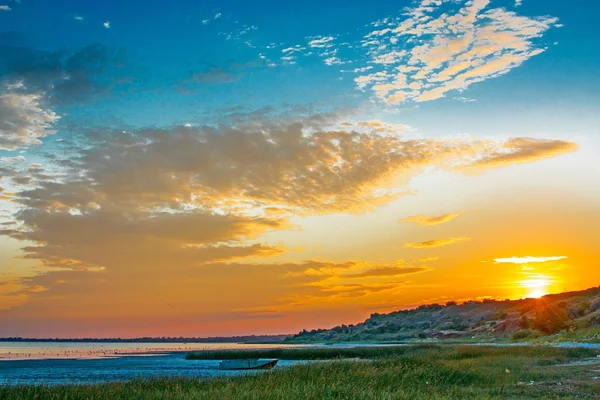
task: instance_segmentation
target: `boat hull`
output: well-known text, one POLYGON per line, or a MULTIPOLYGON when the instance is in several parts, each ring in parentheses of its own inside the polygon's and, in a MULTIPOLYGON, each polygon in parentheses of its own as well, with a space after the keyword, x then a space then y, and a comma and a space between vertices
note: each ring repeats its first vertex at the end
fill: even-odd
POLYGON ((238 360, 223 360, 219 365, 219 370, 246 370, 267 369, 271 369, 277 364, 278 360, 276 359, 242 359, 238 360))

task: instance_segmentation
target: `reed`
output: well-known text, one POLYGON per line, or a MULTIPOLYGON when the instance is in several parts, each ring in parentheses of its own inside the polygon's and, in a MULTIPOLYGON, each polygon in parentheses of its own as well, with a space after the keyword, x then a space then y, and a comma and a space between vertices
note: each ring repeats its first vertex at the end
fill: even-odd
MULTIPOLYGON (((600 382, 593 379, 597 367, 590 367, 589 363, 597 359, 598 352, 590 349, 570 349, 535 346, 496 347, 492 346, 440 346, 391 347, 365 347, 342 349, 321 348, 299 349, 278 349, 278 355, 286 358, 300 356, 330 361, 300 364, 265 372, 226 378, 200 379, 163 378, 93 385, 0 387, 0 400, 30 399, 292 399, 480 399, 526 399, 563 398, 596 399, 600 392, 600 382), (360 358, 366 360, 358 361, 347 358, 360 358)), ((273 350, 253 351, 253 356, 271 357, 273 350)), ((249 352, 227 351, 227 358, 249 355, 249 352)), ((223 356, 225 352, 212 352, 211 356, 201 353, 203 357, 223 356)))

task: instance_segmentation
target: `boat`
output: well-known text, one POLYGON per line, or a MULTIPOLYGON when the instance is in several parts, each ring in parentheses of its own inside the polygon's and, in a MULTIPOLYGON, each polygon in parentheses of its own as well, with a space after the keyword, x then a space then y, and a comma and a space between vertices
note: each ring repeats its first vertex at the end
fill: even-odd
POLYGON ((277 359, 236 359, 234 360, 224 360, 220 362, 219 367, 220 370, 242 370, 265 369, 271 369, 276 365, 279 360, 277 359))

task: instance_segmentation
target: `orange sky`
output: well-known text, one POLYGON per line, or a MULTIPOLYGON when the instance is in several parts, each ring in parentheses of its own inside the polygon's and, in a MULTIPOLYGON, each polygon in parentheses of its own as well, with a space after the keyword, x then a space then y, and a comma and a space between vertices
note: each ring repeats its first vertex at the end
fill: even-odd
MULTIPOLYGON (((431 171, 415 177, 403 188, 411 193, 373 207, 352 211, 327 211, 324 215, 290 216, 283 212, 262 221, 253 216, 228 233, 215 232, 210 224, 205 234, 195 228, 196 221, 189 227, 174 214, 146 225, 137 220, 113 227, 89 214, 90 222, 60 210, 59 204, 48 220, 38 220, 45 240, 54 240, 56 248, 38 247, 27 250, 45 261, 16 258, 4 251, 4 275, 11 277, 1 286, 0 315, 11 324, 1 326, 5 335, 58 336, 217 335, 288 332, 360 321, 373 312, 386 312, 428 303, 486 297, 513 298, 586 288, 600 283, 600 274, 594 263, 600 255, 594 239, 600 236, 600 226, 589 221, 598 220, 597 187, 586 196, 567 190, 572 183, 565 179, 562 187, 547 187, 543 178, 571 167, 578 158, 580 168, 585 168, 585 154, 578 152, 555 158, 470 174, 431 171), (242 241, 232 247, 226 243, 192 248, 190 243, 223 234, 233 235, 242 241), (254 246, 250 255, 231 256, 237 246, 254 246), (493 261, 508 257, 539 257, 538 263, 525 260, 493 261), (77 247, 64 247, 63 240, 77 247)), ((3 246, 16 248, 21 244, 14 239, 3 240, 3 246)), ((111 218, 118 209, 102 217, 111 218)))
POLYGON ((592 49, 598 42, 595 15, 562 2, 481 0, 416 0, 372 5, 350 0, 341 18, 337 3, 307 3, 259 2, 248 8, 190 1, 139 8, 136 2, 107 2, 101 6, 58 1, 37 6, 16 2, 0 14, 0 336, 67 337, 197 336, 288 333, 359 322, 375 312, 389 312, 425 304, 485 298, 511 299, 587 288, 600 285, 600 139, 600 57, 592 49))

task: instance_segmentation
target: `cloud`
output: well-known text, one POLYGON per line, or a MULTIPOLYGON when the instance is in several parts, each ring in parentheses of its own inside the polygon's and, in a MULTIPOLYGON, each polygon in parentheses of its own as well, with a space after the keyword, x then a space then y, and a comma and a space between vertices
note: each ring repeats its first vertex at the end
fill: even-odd
POLYGON ((452 237, 454 238, 440 239, 427 241, 414 243, 407 243, 403 246, 407 248, 421 249, 437 247, 445 246, 460 242, 472 240, 468 237, 452 237))
POLYGON ((520 7, 522 4, 523 0, 515 0, 515 7, 520 7))
POLYGON ((449 222, 463 214, 464 213, 451 213, 433 217, 433 216, 418 215, 414 216, 410 216, 403 219, 399 220, 399 222, 407 222, 414 223, 420 225, 435 225, 449 222))
POLYGON ((251 240, 268 229, 283 229, 286 222, 282 219, 275 220, 219 215, 199 211, 174 214, 164 213, 144 213, 130 214, 125 220, 123 213, 100 210, 89 211, 84 214, 69 212, 54 212, 25 210, 19 219, 28 226, 35 226, 33 230, 5 229, 1 232, 20 240, 44 244, 27 246, 23 250, 27 253, 24 258, 42 260, 45 266, 76 270, 97 270, 104 267, 133 269, 138 268, 154 269, 167 264, 172 268, 189 267, 210 262, 255 256, 265 257, 280 254, 284 249, 256 243, 252 245, 251 240), (79 232, 89 232, 85 236, 79 232), (244 240, 244 245, 238 242, 244 240))
POLYGON ((370 278, 375 277, 398 276, 403 275, 414 274, 428 271, 428 269, 423 267, 395 267, 390 266, 386 267, 382 267, 374 268, 364 272, 357 274, 351 275, 352 278, 370 278))
POLYGON ((506 141, 504 145, 489 153, 480 155, 480 158, 471 163, 469 169, 492 168, 497 168, 509 165, 532 162, 552 157, 577 151, 579 146, 575 143, 558 140, 548 140, 528 138, 511 138, 506 141), (504 149, 512 149, 507 151, 504 149))
MULTIPOLYGON (((135 133, 107 132, 72 160, 74 172, 87 171, 85 175, 64 185, 49 184, 25 195, 38 198, 23 199, 27 206, 52 199, 52 205, 61 200, 65 208, 89 209, 87 202, 106 203, 113 206, 151 209, 161 207, 180 209, 185 203, 190 206, 215 207, 234 212, 242 207, 270 205, 300 214, 316 214, 342 212, 363 212, 397 197, 399 192, 392 190, 402 186, 426 167, 436 167, 453 171, 471 168, 472 163, 480 164, 484 158, 489 166, 532 161, 528 147, 539 147, 538 141, 496 142, 492 140, 431 139, 405 140, 397 136, 385 136, 340 130, 320 130, 320 121, 289 122, 273 120, 273 122, 247 122, 238 126, 215 129, 206 127, 178 127, 171 130, 141 130, 135 133), (516 150, 510 148, 511 142, 517 144, 516 150), (517 152, 517 156, 509 157, 511 151, 517 152), (493 163, 500 156, 502 163, 493 163), (72 197, 72 193, 80 193, 79 197, 72 197)), ((539 153, 534 157, 555 156, 561 152, 554 150, 548 153, 539 153)))
POLYGON ((85 19, 81 16, 74 16, 74 19, 77 21, 82 21, 85 19))
POLYGON ((423 263, 436 261, 440 259, 439 257, 424 257, 426 258, 422 258, 418 261, 423 263))
MULTIPOLYGON (((494 157, 504 157, 512 151, 528 154, 525 148, 539 146, 537 141, 514 142, 457 138, 433 139, 409 139, 377 130, 393 128, 379 121, 363 121, 352 125, 367 132, 327 128, 338 125, 339 117, 334 115, 315 115, 309 118, 256 118, 231 126, 223 125, 218 127, 178 126, 167 129, 114 130, 104 129, 90 131, 62 143, 44 167, 33 165, 21 170, 12 165, 4 165, 0 171, 13 182, 16 190, 11 199, 18 224, 2 226, 0 234, 22 242, 23 259, 39 261, 52 276, 49 280, 39 277, 31 283, 49 288, 48 292, 73 290, 77 284, 100 291, 102 286, 116 290, 123 298, 146 291, 159 281, 162 286, 179 276, 218 276, 222 283, 225 272, 211 271, 235 260, 251 263, 252 258, 277 256, 288 250, 281 244, 264 243, 261 239, 267 232, 294 229, 290 217, 365 212, 398 198, 411 178, 428 167, 454 171, 468 168, 485 157, 492 167, 494 157), (133 282, 129 293, 121 290, 117 282, 133 282), (56 285, 58 279, 67 281, 70 285, 56 285)), ((300 304, 332 291, 340 302, 349 293, 362 296, 393 289, 398 283, 367 287, 346 286, 356 283, 356 279, 379 279, 424 271, 423 267, 379 266, 363 262, 325 263, 312 262, 302 265, 253 267, 268 276, 269 267, 284 270, 278 279, 292 282, 305 290, 302 299, 288 299, 290 304, 300 304)), ((465 239, 457 238, 406 246, 422 248, 438 246, 465 239)), ((502 165, 523 161, 516 157, 502 161, 502 165)))
POLYGON ((11 11, 11 7, 7 5, 0 5, 0 11, 11 11))
POLYGON ((110 29, 111 27, 111 22, 109 21, 107 21, 103 23, 103 27, 107 29, 110 29))
POLYGON ((51 126, 58 121, 60 117, 53 111, 43 106, 44 100, 42 94, 38 93, 34 94, 23 93, 17 90, 5 89, 0 95, 0 150, 17 150, 32 145, 42 143, 40 139, 46 136, 55 134, 57 132, 51 126))
POLYGON ((371 89, 377 97, 391 105, 408 101, 423 102, 445 97, 448 92, 465 90, 472 84, 503 75, 545 50, 539 39, 551 28, 557 26, 558 19, 551 17, 525 17, 501 8, 489 8, 490 0, 459 0, 452 4, 447 0, 435 2, 423 0, 418 6, 407 11, 404 19, 388 19, 364 37, 362 44, 375 68, 372 73, 359 76, 355 80, 360 89, 371 89))
POLYGON ((223 68, 215 66, 209 66, 206 72, 201 73, 193 74, 191 80, 194 82, 198 82, 208 84, 218 84, 229 83, 234 82, 237 78, 237 76, 231 73, 224 70, 223 68))
POLYGON ((74 52, 60 51, 51 52, 30 47, 4 44, 0 41, 0 67, 3 71, 5 85, 20 85, 12 92, 43 97, 50 104, 78 103, 91 97, 109 93, 111 89, 117 88, 123 79, 125 73, 121 68, 125 62, 125 53, 123 49, 111 48, 101 45, 89 45, 74 52))
POLYGON ((308 43, 308 46, 312 48, 329 48, 333 46, 332 42, 336 39, 335 38, 331 36, 321 36, 319 37, 311 38, 308 43))
POLYGON ((557 261, 569 258, 566 256, 561 256, 539 257, 526 256, 522 257, 500 258, 494 259, 494 263, 509 263, 518 264, 539 263, 543 263, 553 261, 557 261))
POLYGON ((17 156, 13 157, 2 157, 0 158, 0 162, 4 163, 5 164, 18 164, 26 161, 26 158, 23 156, 17 156))

